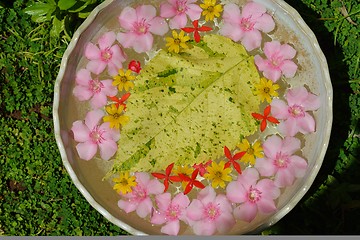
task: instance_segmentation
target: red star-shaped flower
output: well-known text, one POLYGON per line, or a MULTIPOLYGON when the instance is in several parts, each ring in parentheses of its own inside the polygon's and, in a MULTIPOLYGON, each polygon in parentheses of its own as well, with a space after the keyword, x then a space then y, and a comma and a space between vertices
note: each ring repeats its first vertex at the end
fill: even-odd
POLYGON ((171 163, 166 169, 165 174, 161 173, 151 173, 152 175, 153 176, 158 179, 164 179, 164 185, 165 187, 164 192, 166 192, 169 186, 169 183, 175 182, 179 182, 183 179, 178 176, 170 176, 172 169, 174 165, 174 163, 171 163))
POLYGON ((191 178, 188 176, 183 174, 179 174, 180 177, 182 181, 188 182, 188 183, 185 189, 184 193, 185 195, 189 193, 192 189, 194 185, 195 186, 201 189, 205 188, 204 183, 203 185, 200 181, 196 180, 196 178, 199 172, 199 169, 195 169, 193 173, 192 174, 191 178))
POLYGON ((224 165, 224 169, 230 167, 230 165, 233 165, 234 168, 240 175, 242 172, 240 164, 235 160, 238 160, 245 155, 246 152, 245 151, 237 153, 233 156, 232 155, 229 149, 225 145, 224 149, 224 153, 227 159, 228 157, 229 161, 224 165))
POLYGON ((196 42, 200 42, 200 35, 199 33, 200 31, 203 32, 211 31, 213 29, 210 27, 204 26, 198 27, 198 20, 196 20, 192 22, 192 23, 194 27, 189 27, 181 28, 184 32, 189 33, 194 32, 194 38, 196 42))
POLYGON ((255 119, 260 120, 261 120, 260 129, 262 133, 265 129, 267 125, 267 121, 271 122, 275 124, 278 124, 279 122, 275 117, 269 116, 269 115, 271 111, 271 105, 268 105, 264 110, 264 114, 262 115, 258 113, 252 113, 252 115, 255 119))
POLYGON ((120 105, 124 106, 124 112, 126 109, 126 104, 124 102, 130 97, 130 93, 126 93, 120 98, 115 97, 117 96, 109 96, 109 99, 115 102, 116 107, 117 109, 120 105))

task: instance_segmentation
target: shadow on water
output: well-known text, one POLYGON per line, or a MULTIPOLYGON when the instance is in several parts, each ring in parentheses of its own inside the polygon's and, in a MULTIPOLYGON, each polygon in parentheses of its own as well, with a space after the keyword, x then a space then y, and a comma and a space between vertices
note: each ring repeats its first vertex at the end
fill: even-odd
POLYGON ((360 223, 354 224, 352 229, 344 226, 344 211, 340 204, 336 206, 329 203, 328 197, 338 198, 336 191, 332 191, 330 188, 326 189, 319 194, 319 190, 322 184, 328 180, 328 176, 334 174, 334 170, 339 157, 340 152, 348 136, 350 120, 349 96, 351 92, 349 84, 348 67, 343 61, 344 57, 341 47, 334 45, 334 35, 325 28, 325 21, 319 20, 320 16, 310 8, 298 0, 286 0, 286 2, 297 10, 305 21, 315 34, 322 50, 328 62, 329 70, 332 83, 334 96, 333 101, 333 123, 331 136, 327 152, 322 166, 312 186, 295 208, 282 219, 268 230, 270 234, 284 234, 288 235, 303 234, 308 234, 312 235, 321 234, 356 234, 353 228, 358 230, 360 223))

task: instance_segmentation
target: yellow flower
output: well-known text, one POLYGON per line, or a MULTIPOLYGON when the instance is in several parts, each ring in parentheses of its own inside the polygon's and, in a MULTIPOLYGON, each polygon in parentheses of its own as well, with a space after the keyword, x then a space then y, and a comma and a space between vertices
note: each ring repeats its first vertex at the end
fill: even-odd
POLYGON ((113 84, 114 86, 118 86, 118 90, 121 91, 124 89, 126 90, 124 91, 129 91, 129 89, 134 87, 134 83, 132 82, 135 78, 135 76, 131 75, 132 71, 128 69, 125 73, 123 69, 119 69, 118 73, 119 74, 113 77, 114 81, 113 84))
POLYGON ((180 31, 179 35, 174 29, 172 32, 172 34, 173 38, 169 37, 166 37, 165 39, 167 43, 166 44, 170 53, 171 52, 179 53, 181 49, 187 49, 188 47, 189 46, 185 43, 190 40, 190 37, 188 36, 184 36, 184 31, 180 31))
POLYGON ((243 139, 241 143, 237 145, 239 148, 241 153, 242 151, 246 152, 244 156, 240 159, 240 161, 245 163, 249 163, 252 165, 256 164, 255 163, 255 159, 257 158, 261 158, 264 156, 262 150, 263 152, 260 141, 256 141, 252 146, 247 139, 243 139))
POLYGON ((204 0, 204 3, 199 5, 203 9, 202 14, 204 17, 205 15, 205 21, 213 21, 215 17, 220 17, 220 14, 223 10, 222 5, 218 4, 216 4, 216 0, 204 0))
POLYGON ((255 85, 256 88, 255 93, 255 94, 260 96, 262 102, 266 100, 269 103, 271 103, 272 99, 270 98, 275 97, 279 96, 277 95, 279 94, 275 91, 280 88, 278 84, 274 84, 272 81, 265 78, 261 78, 260 81, 260 83, 255 85))
POLYGON ((217 188, 219 185, 221 188, 225 188, 225 181, 230 182, 232 179, 230 175, 228 174, 231 172, 231 168, 228 168, 224 169, 225 162, 224 161, 220 161, 218 165, 214 160, 211 165, 206 168, 207 169, 207 173, 205 174, 204 175, 205 178, 211 181, 212 181, 212 186, 213 188, 217 188))
POLYGON ((116 183, 115 184, 113 187, 113 189, 117 191, 119 193, 126 194, 132 192, 132 191, 131 187, 135 187, 137 184, 135 176, 129 176, 129 172, 121 172, 119 178, 115 178, 111 180, 116 183))
MULTIPOLYGON (((193 168, 192 168, 187 165, 183 166, 177 166, 173 171, 174 175, 184 174, 185 175, 191 177, 192 171, 193 173, 193 168)), ((188 182, 184 181, 182 181, 182 186, 185 191, 186 185, 187 187, 188 182)))
POLYGON ((106 106, 105 109, 106 111, 109 115, 104 116, 103 118, 104 122, 109 122, 110 124, 110 128, 114 128, 119 129, 121 124, 123 126, 129 122, 130 118, 127 116, 123 115, 124 106, 123 105, 119 105, 119 107, 116 107, 116 104, 111 104, 110 106, 106 106))

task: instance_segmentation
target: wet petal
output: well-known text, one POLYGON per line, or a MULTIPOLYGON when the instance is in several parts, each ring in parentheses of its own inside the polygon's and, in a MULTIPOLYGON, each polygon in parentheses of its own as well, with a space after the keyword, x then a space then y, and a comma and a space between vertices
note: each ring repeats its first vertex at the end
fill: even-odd
POLYGON ((261 16, 266 12, 266 8, 262 5, 254 2, 249 2, 243 7, 242 12, 242 17, 247 18, 251 17, 256 19, 261 16))
POLYGON ((296 178, 301 178, 305 175, 307 168, 308 164, 307 164, 306 160, 298 156, 292 156, 290 157, 291 165, 291 169, 296 178))
POLYGON ((120 26, 126 30, 131 30, 133 29, 133 25, 138 19, 137 14, 134 8, 130 7, 125 7, 122 11, 118 18, 119 24, 120 22, 120 26))
POLYGON ((257 205, 259 212, 267 214, 274 212, 277 209, 275 204, 273 200, 268 198, 261 198, 257 203, 257 205))
POLYGON ((94 94, 94 95, 90 101, 90 102, 92 109, 96 109, 104 107, 107 103, 107 98, 105 94, 100 92, 101 93, 94 94))
POLYGON ((101 52, 99 48, 95 45, 91 43, 88 43, 85 48, 85 53, 84 53, 86 58, 90 60, 93 60, 100 59, 101 55, 101 52))
POLYGON ((136 209, 136 213, 137 213, 139 217, 144 218, 151 213, 151 212, 153 205, 151 199, 148 197, 141 201, 136 209))
POLYGON ((88 100, 93 96, 93 92, 89 90, 89 87, 87 86, 82 86, 78 85, 74 87, 73 92, 74 96, 78 98, 79 101, 83 101, 88 100))
POLYGON ((134 202, 127 200, 119 200, 118 203, 118 207, 123 210, 127 213, 129 213, 135 211, 138 205, 136 202, 134 202))
POLYGON ((185 27, 187 23, 187 17, 185 13, 180 13, 182 14, 178 14, 169 21, 169 27, 172 29, 179 29, 185 27))
POLYGON ((186 211, 186 215, 190 220, 197 221, 203 218, 203 208, 204 208, 202 203, 198 199, 194 199, 190 204, 187 209, 186 211))
POLYGON ((98 43, 101 50, 105 50, 106 48, 110 48, 112 46, 116 39, 116 35, 115 32, 112 31, 104 33, 100 38, 99 37, 98 43))
POLYGON ((164 185, 159 181, 156 179, 154 179, 150 181, 147 186, 148 194, 154 194, 156 195, 164 192, 164 185))
POLYGON ((234 41, 236 42, 240 40, 243 36, 244 33, 241 28, 237 25, 230 23, 224 23, 224 24, 220 30, 219 29, 219 34, 220 34, 224 36, 228 37, 234 41))
POLYGON ((297 124, 300 129, 299 128, 300 132, 301 132, 305 134, 307 133, 314 132, 315 130, 315 121, 313 117, 309 114, 306 112, 305 111, 305 116, 297 120, 297 124))
POLYGON ((237 203, 241 203, 246 201, 247 197, 247 190, 237 181, 233 181, 228 184, 226 188, 226 195, 228 199, 232 202, 237 203))
POLYGON ((168 235, 178 235, 178 233, 180 229, 180 224, 179 220, 173 220, 175 221, 171 221, 166 224, 166 225, 161 228, 161 232, 168 235))
POLYGON ((216 192, 215 191, 212 187, 208 186, 207 186, 198 193, 197 199, 201 201, 204 205, 208 204, 209 202, 213 202, 216 196, 216 192))
POLYGON ((132 32, 123 33, 119 32, 117 36, 117 39, 119 42, 123 47, 128 48, 132 47, 134 42, 135 42, 138 36, 137 34, 132 32))
POLYGON ((98 74, 102 73, 105 69, 107 65, 106 63, 100 60, 93 60, 89 62, 88 63, 86 67, 88 70, 98 75, 98 74))
POLYGON ((219 233, 225 233, 231 230, 232 227, 234 226, 236 222, 232 214, 232 212, 223 212, 216 220, 216 227, 219 233))
POLYGON ((105 140, 100 143, 99 142, 100 155, 103 160, 108 160, 116 153, 118 145, 114 141, 110 139, 111 140, 105 140))
POLYGON ((248 189, 250 186, 255 185, 259 178, 259 174, 257 170, 253 168, 246 168, 240 176, 239 174, 237 181, 241 183, 244 187, 246 189, 248 189))
POLYGON ((150 25, 149 31, 154 34, 157 35, 163 36, 164 34, 168 32, 169 28, 167 23, 164 18, 159 17, 155 17, 150 21, 151 27, 150 25))
POLYGON ((112 85, 113 80, 104 80, 100 82, 102 83, 104 87, 101 92, 102 92, 107 96, 115 96, 118 92, 117 87, 112 85))
POLYGON ((257 205, 252 203, 247 202, 243 204, 234 209, 234 214, 235 218, 248 222, 251 222, 255 217, 257 213, 257 205))
POLYGON ((280 194, 280 190, 275 184, 272 180, 268 179, 262 179, 256 184, 256 188, 261 192, 262 192, 261 199, 264 198, 274 199, 278 198, 280 194))
POLYGON ((89 85, 89 81, 93 80, 92 79, 90 71, 86 69, 80 69, 76 74, 76 83, 83 86, 88 87, 89 85))
POLYGON ((162 224, 166 222, 167 222, 166 214, 164 212, 154 211, 153 216, 152 214, 151 220, 150 220, 152 224, 162 224))
POLYGON ((256 19, 256 24, 255 22, 254 28, 258 29, 263 32, 267 33, 273 31, 275 27, 275 23, 272 17, 268 14, 263 14, 263 15, 256 19))
MULTIPOLYGON (((200 18, 202 11, 202 10, 198 5, 194 4, 188 4, 188 11, 187 9, 186 13, 189 17, 191 21, 198 20, 200 18)), ((188 3, 190 2, 189 0, 188 3)))
POLYGON ((299 139, 292 137, 285 137, 285 139, 283 140, 281 152, 288 155, 292 155, 295 152, 300 149, 301 143, 299 139))
POLYGON ((160 194, 155 197, 156 203, 159 209, 159 210, 164 211, 166 211, 168 208, 171 202, 171 194, 169 193, 162 193, 164 194, 160 194))
POLYGON ((88 112, 85 118, 85 123, 90 130, 91 131, 99 122, 104 115, 104 112, 102 110, 98 109, 99 110, 95 110, 88 112))
POLYGON ((276 169, 271 159, 261 158, 259 158, 256 160, 255 167, 259 172, 262 175, 260 176, 265 176, 267 177, 275 175, 276 169))
POLYGON ((139 35, 133 44, 134 50, 139 53, 143 52, 147 52, 148 51, 152 48, 153 42, 153 37, 150 33, 146 33, 148 34, 139 35))
POLYGON ((296 54, 296 50, 291 46, 287 44, 283 44, 282 46, 281 44, 278 54, 280 55, 285 59, 290 59, 294 58, 296 54))
POLYGON ((201 221, 199 221, 195 223, 193 227, 193 230, 196 235, 203 235, 207 236, 212 235, 214 234, 216 230, 216 226, 214 222, 210 222, 206 221, 207 222, 201 221))
POLYGON ((90 135, 90 131, 89 128, 82 122, 84 121, 76 121, 72 124, 72 128, 71 129, 74 135, 74 140, 77 142, 85 142, 89 140, 90 140, 89 133, 90 135))
POLYGON ((271 135, 273 136, 268 137, 264 143, 263 144, 263 149, 265 154, 268 158, 275 159, 278 152, 280 152, 282 149, 282 140, 279 136, 275 135, 271 135))
POLYGON ((289 60, 284 60, 280 67, 280 69, 285 77, 290 78, 294 77, 295 74, 298 68, 298 67, 293 61, 289 60))
POLYGON ((262 39, 261 33, 257 30, 255 29, 252 31, 245 32, 241 41, 244 46, 248 52, 256 48, 260 47, 262 39))
POLYGON ((224 7, 223 16, 222 16, 225 23, 231 23, 238 24, 241 20, 241 16, 239 6, 233 3, 229 3, 231 4, 226 4, 224 7))
POLYGON ((162 3, 160 6, 160 16, 164 18, 170 18, 176 15, 177 12, 175 7, 174 6, 167 3, 162 3))
POLYGON ((190 203, 190 201, 187 195, 182 194, 184 193, 179 193, 173 198, 172 202, 173 204, 177 204, 181 207, 186 208, 190 203))
POLYGON ((150 5, 141 5, 136 8, 136 11, 138 19, 143 19, 143 18, 147 21, 149 21, 153 19, 156 15, 156 10, 154 6, 150 5))
POLYGON ((294 118, 289 118, 283 122, 280 122, 279 126, 278 124, 278 129, 280 132, 281 133, 286 136, 293 136, 300 131, 299 126, 297 124, 297 120, 294 118))
POLYGON ((273 100, 271 103, 271 112, 272 116, 278 119, 288 119, 290 114, 288 110, 289 108, 289 106, 282 100, 277 99, 273 99, 273 100))
POLYGON ((97 144, 96 144, 91 141, 85 141, 87 142, 79 143, 76 146, 76 148, 80 158, 84 160, 89 160, 93 158, 97 151, 97 144))

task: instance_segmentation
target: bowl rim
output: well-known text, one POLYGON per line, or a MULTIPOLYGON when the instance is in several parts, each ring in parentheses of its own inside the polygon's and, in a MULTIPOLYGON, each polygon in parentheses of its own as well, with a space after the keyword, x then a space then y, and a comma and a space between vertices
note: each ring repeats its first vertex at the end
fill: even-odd
MULTIPOLYGON (((333 101, 333 91, 327 61, 321 49, 317 39, 313 32, 305 22, 299 13, 291 6, 283 0, 265 0, 276 4, 289 15, 297 19, 297 23, 301 31, 310 41, 315 52, 321 63, 322 69, 323 81, 327 95, 327 105, 323 106, 327 111, 328 116, 327 121, 327 125, 325 129, 326 134, 323 140, 323 145, 318 156, 321 161, 317 160, 309 176, 305 181, 301 191, 296 192, 288 201, 285 207, 281 208, 269 219, 258 226, 248 234, 257 233, 275 224, 294 208, 310 188, 318 173, 323 162, 328 146, 330 139, 333 116, 333 111, 332 107, 333 101)), ((62 161, 72 181, 80 192, 91 206, 96 209, 99 213, 109 221, 114 224, 133 235, 149 235, 129 225, 115 217, 101 205, 97 202, 78 178, 67 157, 64 143, 61 136, 59 114, 60 93, 58 92, 67 67, 69 56, 74 49, 81 35, 95 19, 100 12, 109 5, 116 0, 106 0, 92 10, 90 14, 79 27, 75 32, 64 54, 60 65, 60 69, 54 85, 53 110, 53 119, 55 139, 61 156, 62 161)), ((259 0, 253 0, 255 3, 259 0)))

